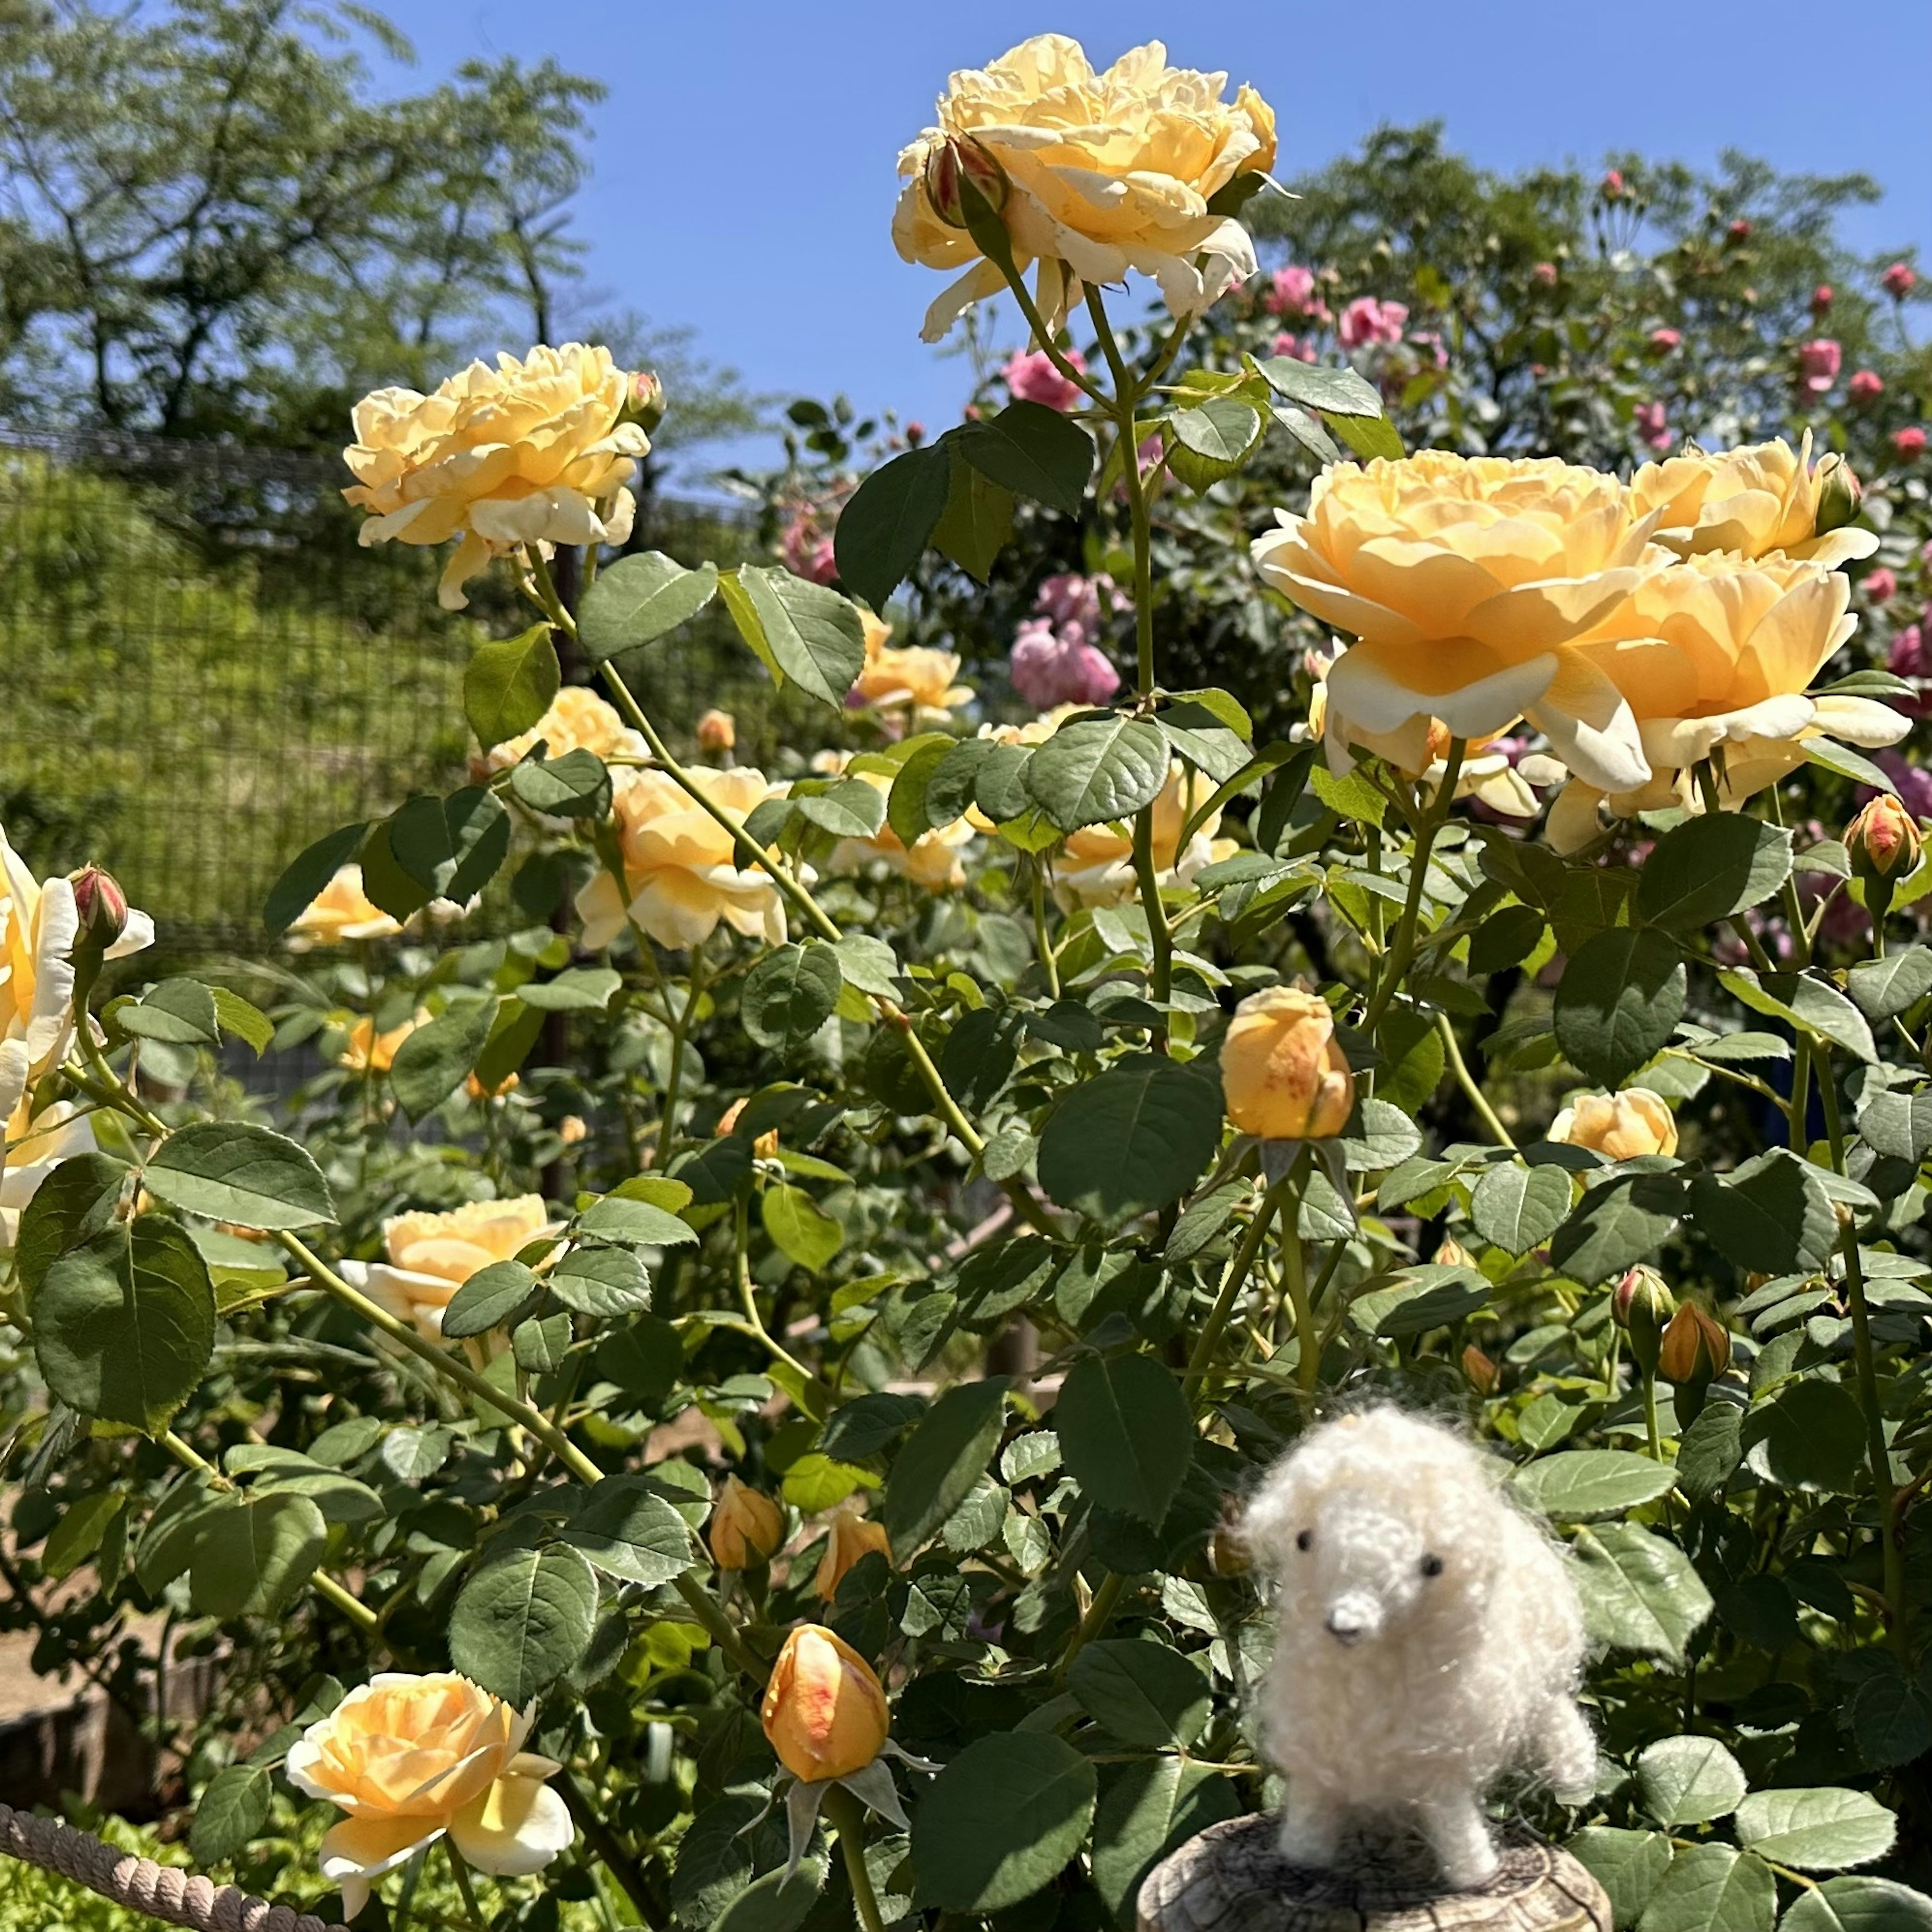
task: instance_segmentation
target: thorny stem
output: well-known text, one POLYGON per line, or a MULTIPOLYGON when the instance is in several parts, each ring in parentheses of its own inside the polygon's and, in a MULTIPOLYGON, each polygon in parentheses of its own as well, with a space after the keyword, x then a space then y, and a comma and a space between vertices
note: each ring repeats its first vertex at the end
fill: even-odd
POLYGON ((830 1392, 810 1369, 790 1354, 766 1328, 758 1310, 749 1265, 749 1184, 740 1190, 734 1206, 734 1276, 736 1289, 751 1332, 772 1357, 790 1369, 808 1390, 814 1393, 823 1412, 830 1412, 830 1392))
POLYGON ((824 1814, 833 1827, 850 1886, 857 1917, 864 1932, 884 1932, 884 1920, 864 1860, 864 1814, 858 1800, 843 1786, 835 1783, 826 1789, 823 1802, 824 1814))
POLYGON ((1438 1012, 1436 1023, 1451 1070, 1460 1088, 1485 1126, 1500 1144, 1514 1151, 1516 1144, 1494 1111, 1478 1084, 1473 1079, 1460 1049, 1452 1021, 1447 1012, 1438 1012))
POLYGON ((1058 956, 1052 944, 1045 916, 1044 867, 1036 860, 1030 862, 1031 908, 1036 952, 1047 982, 1049 998, 1058 1001, 1061 994, 1058 956))
POLYGON ((1267 1237, 1268 1232, 1284 1196, 1293 1192, 1306 1158, 1305 1148, 1288 1174, 1268 1187, 1256 1210, 1247 1230, 1227 1264, 1215 1302, 1192 1350, 1184 1380, 1183 1393, 1191 1405, 1205 1379, 1215 1352, 1267 1237))
POLYGON ((1370 1004, 1361 1024, 1361 1031, 1371 1035, 1390 1003, 1414 957, 1418 928, 1430 860, 1435 842, 1448 816, 1466 748, 1466 740, 1459 736, 1450 740, 1441 784, 1417 829, 1407 894, 1394 942, 1383 961, 1370 1004))

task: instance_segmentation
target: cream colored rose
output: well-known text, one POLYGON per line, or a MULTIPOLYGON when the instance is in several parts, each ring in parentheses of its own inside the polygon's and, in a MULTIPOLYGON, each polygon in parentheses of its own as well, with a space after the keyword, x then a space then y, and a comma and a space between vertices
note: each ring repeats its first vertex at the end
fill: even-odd
MULTIPOLYGON (((758 866, 740 866, 739 850, 730 833, 664 772, 626 767, 614 773, 614 807, 625 872, 628 903, 608 871, 602 871, 578 893, 576 904, 584 922, 584 944, 594 949, 608 946, 622 929, 627 916, 661 946, 683 949, 703 942, 722 921, 740 933, 775 945, 784 943, 787 928, 783 898, 773 878, 758 866)), ((687 774, 694 788, 740 824, 766 798, 778 794, 756 769, 693 767, 687 774)))
MULTIPOLYGON (((64 876, 38 882, 0 830, 0 1122, 11 1122, 30 1084, 55 1069, 64 1058, 74 1034, 75 976, 71 954, 80 929, 73 884, 64 876)), ((154 927, 146 914, 130 910, 122 934, 104 953, 106 959, 120 958, 152 944, 154 927)))
POLYGON ((1582 1095, 1559 1112, 1547 1132, 1549 1141, 1593 1149, 1612 1160, 1624 1160, 1645 1155, 1674 1155, 1678 1143, 1676 1120, 1666 1100, 1651 1090, 1634 1086, 1615 1094, 1582 1095))
MULTIPOLYGON (((1174 760, 1166 782, 1153 802, 1152 852, 1158 883, 1162 889, 1188 884, 1208 864, 1233 852, 1233 842, 1215 839, 1221 818, 1219 811, 1209 813, 1183 848, 1180 838, 1186 821, 1214 788, 1204 776, 1174 760)), ((1125 820, 1088 826, 1068 836, 1051 861, 1051 876, 1063 901, 1090 907, 1120 904, 1134 897, 1138 887, 1132 857, 1132 826, 1125 820)))
POLYGON ((359 865, 349 864, 339 868, 319 896, 290 925, 286 943, 292 951, 302 952, 320 946, 393 937, 402 931, 400 924, 367 898, 359 865))
MULTIPOLYGON (((929 891, 962 890, 967 881, 962 856, 974 836, 975 826, 964 818, 944 827, 928 830, 908 848, 888 823, 882 822, 878 832, 868 837, 839 839, 826 863, 833 872, 858 872, 876 862, 929 891)), ((854 775, 883 794, 889 794, 892 781, 886 774, 868 771, 854 775)))
POLYGON ((1525 716, 1546 734, 1568 767, 1607 788, 1641 784, 1651 776, 1633 712, 1614 683, 1571 645, 1648 571, 1665 567, 1670 554, 1647 548, 1651 523, 1634 516, 1625 489, 1613 478, 1552 459, 1468 458, 1432 450, 1396 461, 1333 464, 1316 480, 1306 517, 1278 511, 1279 529, 1255 541, 1252 550, 1260 577, 1305 610, 1358 639, 1328 673, 1326 748, 1331 770, 1348 770, 1350 746, 1370 736, 1402 748, 1397 762, 1411 770, 1425 764, 1431 721, 1469 740, 1495 735, 1525 716))
POLYGON ((1353 1108, 1353 1075, 1335 1033, 1332 1010, 1318 995, 1303 988, 1280 985, 1250 995, 1239 1004, 1223 1039, 1219 1060, 1227 1115, 1238 1130, 1264 1139, 1328 1139, 1342 1132, 1353 1108))
POLYGON ((382 1225, 386 1260, 372 1263, 344 1262, 344 1273, 393 1314, 411 1322, 426 1337, 440 1336, 444 1312, 460 1286, 484 1268, 515 1257, 527 1244, 558 1235, 561 1225, 549 1220, 541 1196, 528 1195, 501 1200, 466 1203, 447 1212, 413 1212, 386 1220, 382 1225))
POLYGON ((1688 454, 1645 464, 1633 476, 1630 491, 1636 514, 1662 512, 1654 539, 1682 555, 1725 551, 1754 559, 1777 554, 1830 568, 1873 554, 1879 542, 1874 533, 1846 526, 1822 534, 1816 532, 1821 472, 1810 464, 1811 436, 1808 430, 1797 452, 1781 440, 1722 452, 1688 454))
POLYGON ((928 647, 892 648, 888 643, 892 629, 869 613, 863 613, 866 662, 848 695, 848 704, 884 708, 910 707, 917 723, 938 724, 949 721, 952 707, 969 702, 974 694, 970 688, 956 684, 961 661, 957 654, 928 647))
POLYGON ((491 770, 504 770, 526 758, 540 740, 546 746, 546 756, 554 760, 576 750, 589 750, 605 762, 618 757, 643 758, 648 748, 640 734, 626 725, 615 710, 592 690, 579 685, 562 687, 538 724, 530 730, 497 745, 485 754, 484 764, 491 770))
POLYGON ((43 1184, 63 1160, 98 1150, 89 1117, 66 1102, 56 1102, 29 1119, 24 1098, 4 1125, 4 1166, 0 1166, 0 1255, 12 1250, 17 1244, 20 1216, 43 1184))
POLYGON ((1158 41, 1132 50, 1097 75, 1078 43, 1063 35, 1044 34, 1025 41, 982 70, 955 72, 937 106, 938 121, 901 154, 898 171, 905 179, 892 223, 894 244, 907 262, 967 271, 934 302, 924 321, 924 339, 940 340, 968 306, 1005 286, 964 229, 947 224, 932 206, 926 179, 928 158, 951 136, 968 136, 1004 173, 1007 186, 1002 212, 1019 271, 1039 260, 1040 304, 1048 326, 1055 327, 1086 285, 1120 282, 1131 267, 1156 280, 1172 314, 1195 314, 1256 271, 1252 241, 1237 219, 1209 212, 1208 201, 1240 174, 1273 167, 1276 142, 1273 111, 1246 86, 1225 103, 1226 75, 1172 68, 1158 41))
POLYGON ((576 344, 533 348, 523 361, 502 353, 495 370, 478 361, 426 396, 400 387, 376 390, 355 408, 356 442, 344 454, 358 482, 343 492, 350 503, 370 513, 359 536, 364 546, 393 539, 420 546, 462 539, 442 574, 439 596, 445 608, 466 608, 464 586, 495 557, 524 544, 621 543, 628 536, 634 506, 628 486, 650 445, 641 425, 624 419, 632 382, 604 348, 576 344))
POLYGON ((331 1802, 349 1814, 329 1828, 320 1844, 320 1870, 341 1890, 346 1918, 354 1919, 367 1901, 374 1882, 446 1834, 465 1862, 498 1877, 523 1876, 540 1870, 572 1844, 574 1832, 562 1799, 544 1782, 561 1768, 555 1761, 522 1750, 535 1718, 535 1702, 522 1714, 457 1673, 440 1672, 424 1676, 384 1672, 353 1690, 289 1748, 286 1767, 290 1780, 308 1796, 331 1802))

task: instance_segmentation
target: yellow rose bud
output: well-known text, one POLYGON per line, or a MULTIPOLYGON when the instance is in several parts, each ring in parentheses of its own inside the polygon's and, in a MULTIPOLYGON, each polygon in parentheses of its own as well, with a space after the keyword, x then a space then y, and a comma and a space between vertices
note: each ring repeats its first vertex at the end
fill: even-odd
POLYGON ((1465 1376, 1475 1390, 1486 1397, 1494 1394, 1501 1378, 1499 1366, 1472 1342, 1465 1346, 1460 1360, 1465 1376))
POLYGON ((720 1570, 740 1570, 768 1562, 784 1540, 784 1522, 782 1510, 770 1498, 746 1486, 734 1476, 730 1477, 713 1511, 708 1532, 709 1546, 720 1570))
POLYGON ((1688 1300, 1680 1304, 1664 1330, 1658 1360, 1658 1372, 1667 1381, 1678 1386, 1702 1387, 1724 1372, 1730 1365, 1732 1350, 1730 1332, 1697 1303, 1688 1300))
POLYGON ((1822 536, 1850 524, 1858 512, 1862 495, 1862 486, 1844 457, 1833 453, 1821 459, 1812 476, 1815 494, 1814 536, 1822 536))
POLYGON ((662 381, 654 373, 639 371, 629 375, 627 394, 620 418, 622 422, 636 424, 648 435, 656 429, 666 412, 667 401, 662 381))
POLYGON ((1354 1082, 1335 1034, 1333 1014, 1319 996, 1298 988, 1278 986, 1250 996, 1238 1005, 1220 1049, 1220 1064, 1228 1114, 1237 1129, 1265 1139, 1331 1138, 1342 1132, 1352 1111, 1354 1082))
POLYGON ((496 1085, 488 1088, 473 1071, 465 1076, 464 1088, 466 1096, 472 1101, 480 1105, 490 1100, 502 1098, 517 1089, 520 1084, 520 1074, 514 1070, 496 1085))
POLYGON ((1657 1373, 1663 1336, 1677 1306, 1661 1276, 1653 1269, 1640 1265, 1628 1270, 1612 1296, 1612 1319, 1628 1333, 1630 1356, 1646 1374, 1657 1373))
POLYGON ((1678 1136, 1674 1117, 1664 1098, 1648 1089, 1634 1086, 1614 1094, 1583 1095, 1561 1111, 1547 1131, 1550 1142, 1589 1148, 1618 1162, 1645 1155, 1672 1155, 1676 1152, 1678 1136))
POLYGON ((892 1554, 888 1536, 882 1524, 866 1519, 849 1508, 838 1511, 830 1525, 826 1547, 814 1578, 814 1588, 821 1599, 829 1603, 836 1598, 840 1583, 850 1570, 866 1554, 876 1550, 891 1563, 892 1554))
POLYGON ((696 741, 701 749, 710 754, 734 751, 736 742, 734 718, 731 713, 719 708, 708 709, 698 719, 695 728, 696 741))
POLYGON ((352 1024, 338 1063, 346 1070, 358 1072, 384 1072, 390 1070, 400 1044, 419 1028, 428 1023, 431 1017, 426 1010, 420 1010, 410 1018, 379 1035, 372 1016, 361 1016, 352 1024))
POLYGON ((1460 1242, 1452 1237, 1444 1239, 1431 1258, 1435 1265, 1461 1268, 1473 1268, 1476 1266, 1474 1257, 1460 1242))
POLYGON ((808 1784, 848 1776, 872 1763, 890 1736, 890 1711, 884 1688, 871 1666, 831 1630, 810 1623, 790 1631, 766 1684, 760 1714, 764 1732, 784 1768, 808 1784))
POLYGON ((580 1116, 570 1114, 564 1117, 558 1124, 558 1133, 562 1144, 566 1147, 576 1145, 586 1140, 589 1130, 587 1124, 580 1116))
POLYGON ((1889 880, 1912 872, 1918 862, 1923 843, 1920 828, 1902 802, 1893 794, 1880 793, 1863 808, 1847 827, 1844 837, 1857 876, 1866 880, 1889 880))

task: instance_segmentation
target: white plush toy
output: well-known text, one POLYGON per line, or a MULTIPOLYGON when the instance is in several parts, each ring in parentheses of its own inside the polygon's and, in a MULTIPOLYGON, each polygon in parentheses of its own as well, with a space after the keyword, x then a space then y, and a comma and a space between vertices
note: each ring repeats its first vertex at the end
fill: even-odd
POLYGON ((1310 1432, 1263 1480, 1243 1520, 1243 1539, 1276 1588, 1279 1638, 1261 1693, 1263 1748, 1288 1780, 1280 1848, 1291 1863, 1331 1866, 1352 1826, 1372 1818, 1405 1820, 1420 1829, 1450 1887, 1472 1889, 1492 1876, 1499 1861, 1481 1808, 1488 1787, 1512 1767, 1540 1772, 1558 1792, 1587 1792, 1594 1780, 1592 1736, 1574 1700, 1585 1642, 1579 1604, 1563 1558, 1538 1526, 1502 1493, 1499 1467, 1457 1432, 1391 1406, 1343 1415, 1310 1432))

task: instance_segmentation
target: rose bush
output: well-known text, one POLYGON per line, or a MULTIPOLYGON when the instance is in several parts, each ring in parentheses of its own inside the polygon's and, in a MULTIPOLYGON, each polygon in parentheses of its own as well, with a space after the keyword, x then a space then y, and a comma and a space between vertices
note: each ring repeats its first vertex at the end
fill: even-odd
MULTIPOLYGON (((1600 1875, 1619 1924, 1651 1932, 1812 1932, 1927 1918, 1932 1540, 1927 861, 1908 789, 1924 665, 1860 657, 1876 554, 1920 596, 1917 496, 1774 429, 1648 465, 1642 427, 1606 405, 1598 448, 1537 428, 1618 395, 1583 369, 1476 410, 1447 294, 1292 269, 1250 287, 1220 195, 1266 167, 1272 116, 1145 49, 1103 73, 1051 40, 958 80, 907 167, 901 242, 1035 306, 1029 350, 1082 400, 1030 390, 898 447, 781 532, 770 563, 612 553, 627 377, 580 345, 503 364, 512 401, 470 410, 484 378, 358 417, 355 460, 434 512, 367 498, 373 531, 451 543, 459 572, 494 570, 538 621, 476 650, 464 682, 473 782, 336 830, 292 860, 264 914, 302 952, 299 974, 143 978, 64 880, 15 886, 1 1008, 32 1114, 8 1132, 8 1520, 23 1603, 48 1579, 93 1580, 64 1640, 96 1662, 140 1611, 230 1660, 221 1706, 186 1744, 196 1858, 299 1899, 406 1915, 446 1858, 458 1909, 499 1925, 1131 1925, 1142 1877, 1186 1836, 1277 1796, 1253 1723, 1270 1620, 1226 1526, 1261 1465, 1334 1406, 1384 1392, 1466 1418, 1566 1550, 1592 1633, 1597 1789, 1514 1801, 1600 1875), (752 768, 730 719, 662 716, 638 692, 704 613, 721 613, 806 727, 752 768), (1120 665, 1041 718, 994 715, 959 682, 1033 621, 1120 665), (279 1118, 238 1095, 224 1054, 317 1047, 279 1118), (1185 670, 1201 610, 1239 592, 1224 681, 1185 670), (1130 332, 1112 283, 1151 272, 1166 313, 1130 332), (477 900, 506 909, 488 938, 460 922, 477 900)), ((1532 308, 1576 268, 1536 253, 1514 297, 1532 308)), ((1643 295, 1642 356, 1684 347, 1643 295)), ((1632 178, 1619 170, 1594 218, 1624 222, 1632 178)))

